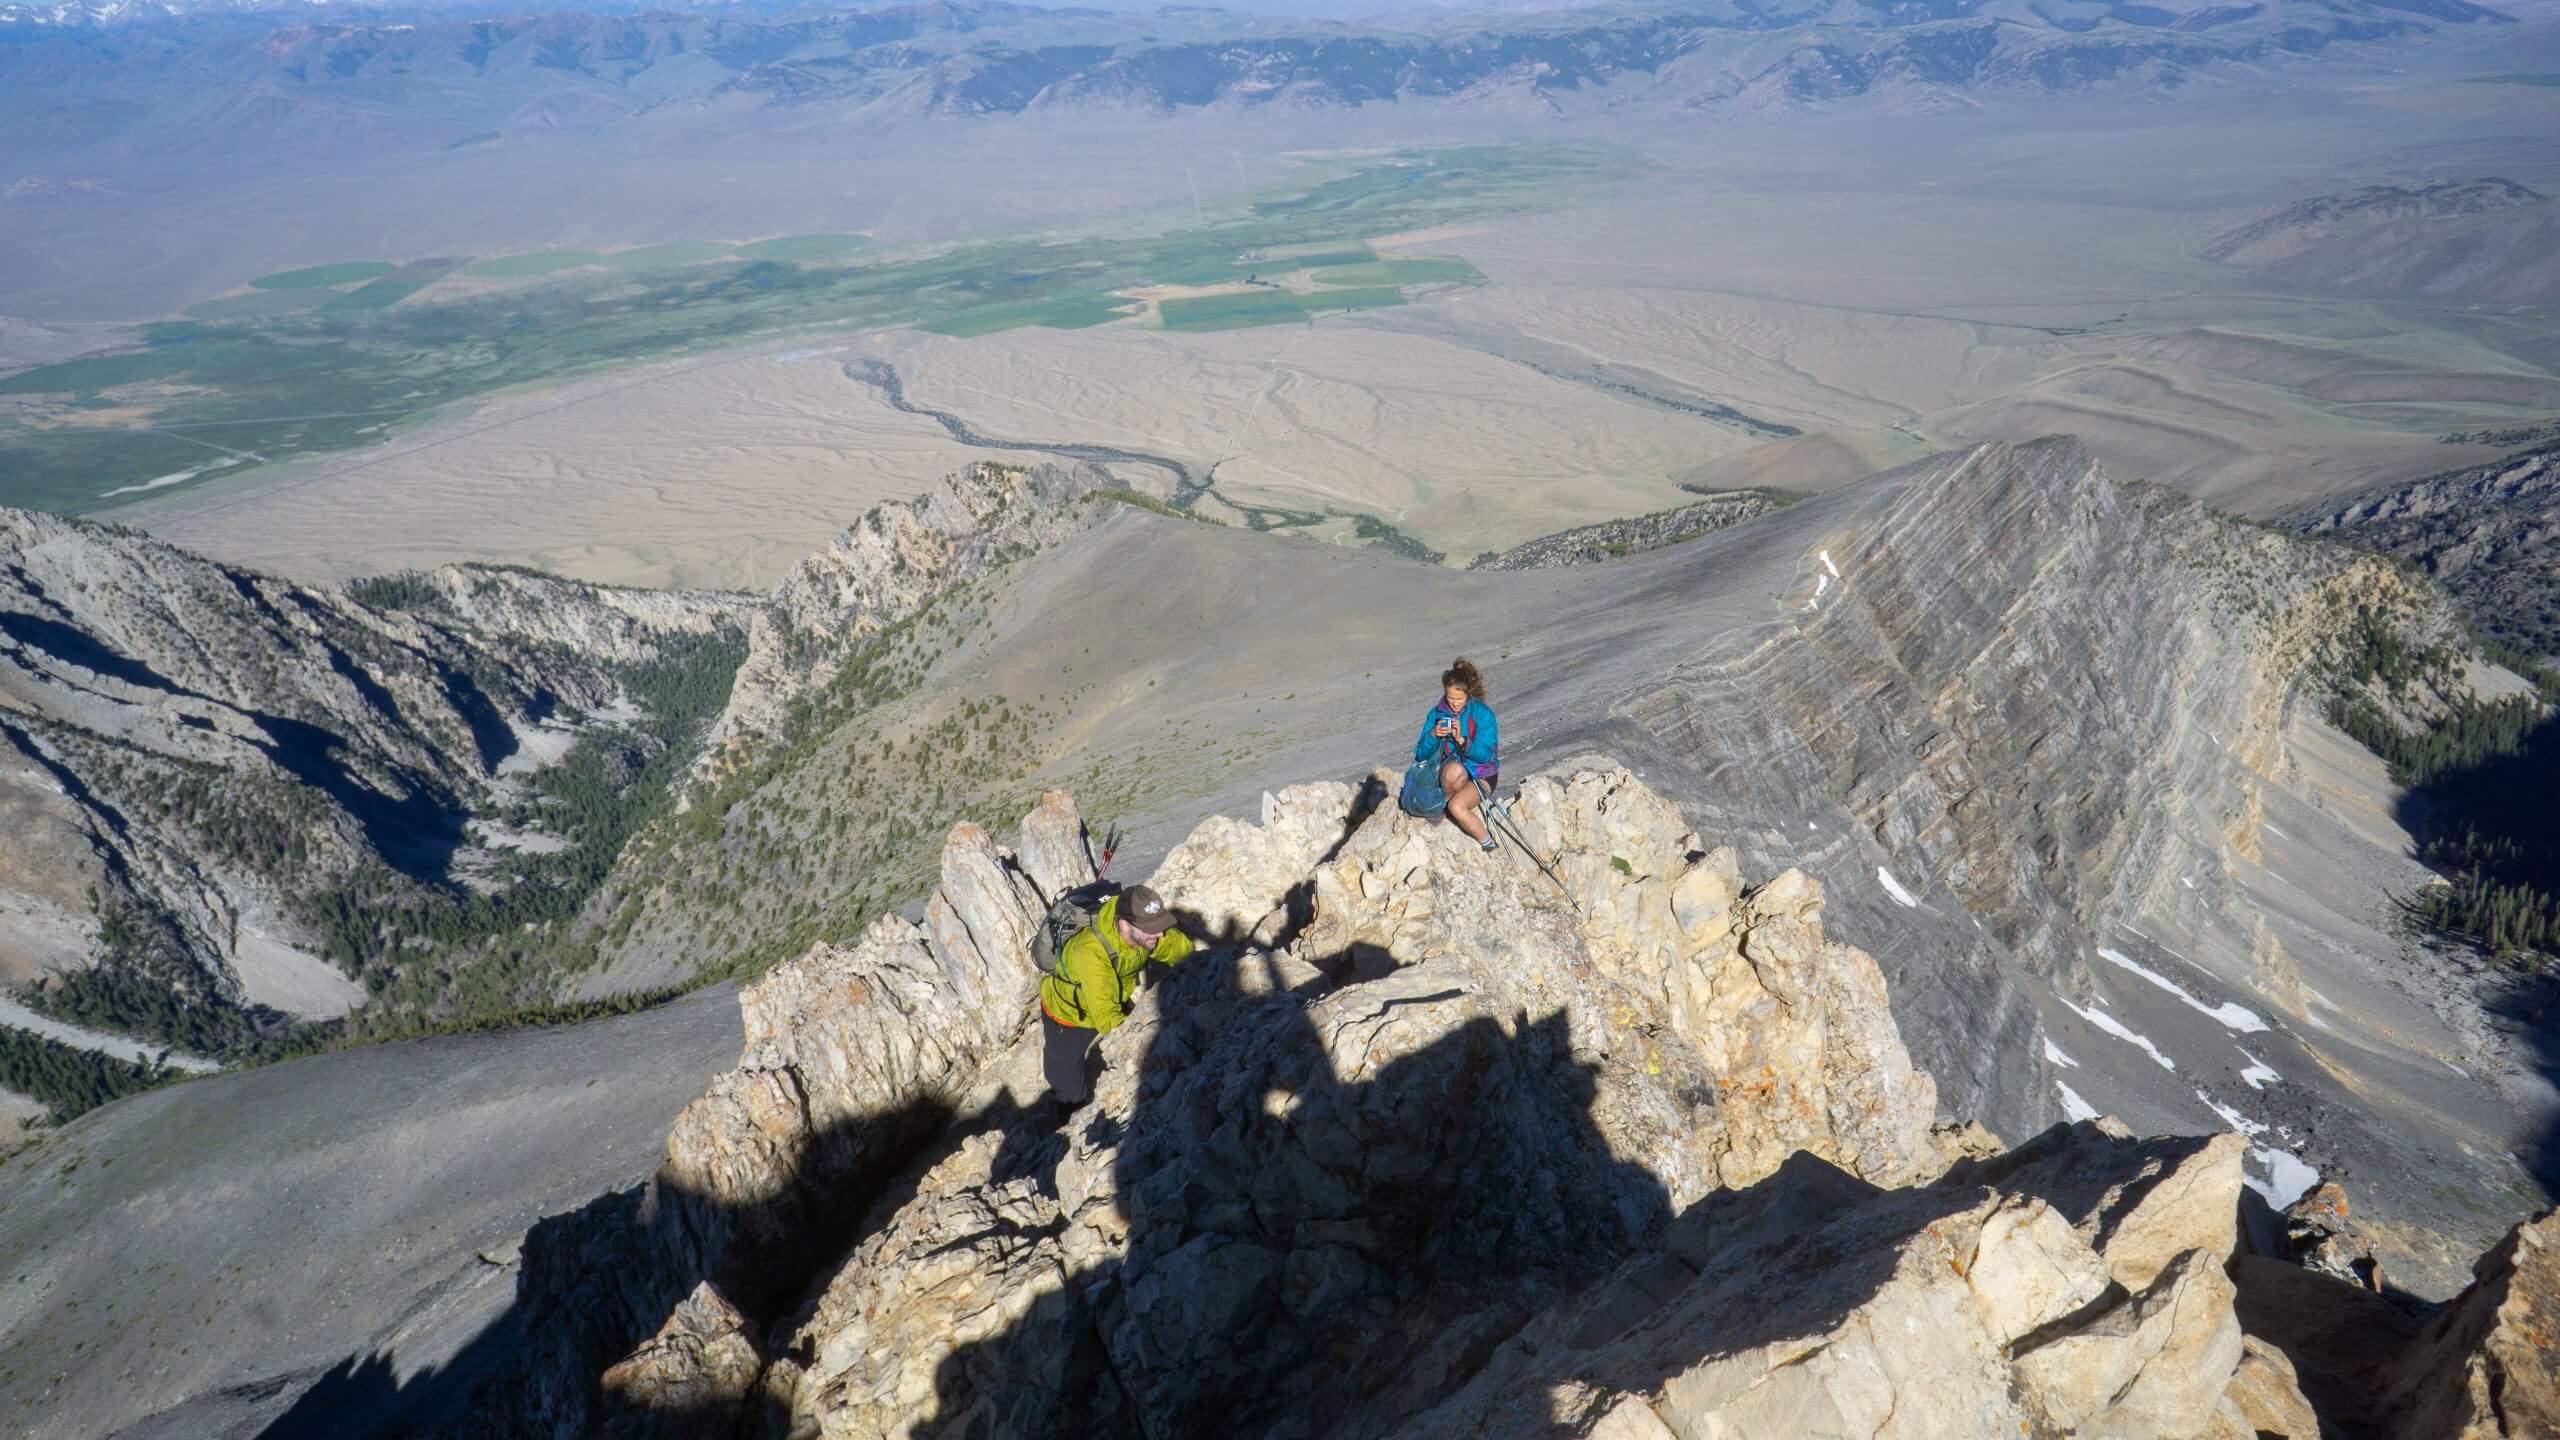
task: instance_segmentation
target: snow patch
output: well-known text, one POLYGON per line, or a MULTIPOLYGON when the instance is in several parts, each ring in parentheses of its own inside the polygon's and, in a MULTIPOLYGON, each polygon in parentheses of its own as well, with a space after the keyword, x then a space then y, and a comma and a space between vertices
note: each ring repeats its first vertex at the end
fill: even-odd
POLYGON ((2199 1089, 2194 1092, 2198 1098, 2233 1130, 2245 1137, 2253 1138, 2267 1130, 2268 1126, 2247 1117, 2215 1100, 2205 1092, 2199 1089))
POLYGON ((2260 1193, 2274 1209, 2281 1211, 2291 1207, 2320 1182, 2319 1172, 2291 1152, 2271 1147, 2252 1147, 2247 1154, 2266 1168, 2269 1176, 2263 1181, 2244 1170, 2244 1184, 2260 1193))
POLYGON ((164 475, 148 481, 121 486, 100 492, 99 499, 128 494, 144 493, 184 483, 199 476, 242 463, 238 460, 222 460, 164 475))
POLYGON ((1891 898, 1899 904, 1907 908, 1917 908, 1919 903, 1898 881, 1886 868, 1879 866, 1876 872, 1878 880, 1891 898))
POLYGON ((2075 1123, 2099 1118, 2099 1112, 2069 1086, 2057 1080, 2056 1088, 2060 1096, 2066 1121, 2075 1123))
POLYGON ((2456 1075, 2466 1079, 2470 1078, 2468 1072, 2439 1056, 2439 1063, 2456 1075))
POLYGON ((2078 1062, 2060 1050, 2048 1036, 2043 1043, 2044 1058, 2050 1063, 2062 1068, 2078 1068, 2078 1062))
POLYGON ((2250 1063, 2239 1077, 2254 1090, 2263 1090, 2268 1083, 2279 1081, 2281 1077, 2279 1073, 2243 1048, 2239 1053, 2250 1063))
POLYGON ((2219 1006, 2209 1006, 2166 977, 2111 949, 2101 948, 2097 953, 2104 959, 2168 993, 2189 1007, 2211 1018, 2237 1033, 2253 1033, 2268 1030, 2268 1024, 2253 1012, 2233 1002, 2226 1002, 2219 1006))
POLYGON ((1840 578, 1841 573, 1833 562, 1827 550, 1817 552, 1821 562, 1832 578, 1840 578))
POLYGON ((2147 1038, 2133 1031, 2097 1007, 2084 1008, 2065 1000, 2063 1004, 2091 1024, 2107 1034, 2140 1048, 2162 1067, 2174 1071, 2176 1067, 2174 1060, 2164 1054, 2147 1038))
POLYGON ((2267 822, 2262 819, 2261 824, 2262 829, 2279 837, 2290 841, 2291 837, 2271 822, 2267 822))

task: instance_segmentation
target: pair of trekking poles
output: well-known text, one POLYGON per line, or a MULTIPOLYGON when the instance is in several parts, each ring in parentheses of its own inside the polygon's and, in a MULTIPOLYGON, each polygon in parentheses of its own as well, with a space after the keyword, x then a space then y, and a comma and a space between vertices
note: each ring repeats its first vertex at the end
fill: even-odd
POLYGON ((1469 783, 1479 794, 1479 814, 1485 816, 1488 826, 1499 830, 1523 856, 1556 885, 1578 918, 1582 915, 1570 889, 1552 867, 1538 856, 1509 821, 1509 802, 1498 799, 1493 788, 1476 774, 1463 755, 1448 743, 1448 737, 1443 736, 1442 754, 1456 761, 1469 783))

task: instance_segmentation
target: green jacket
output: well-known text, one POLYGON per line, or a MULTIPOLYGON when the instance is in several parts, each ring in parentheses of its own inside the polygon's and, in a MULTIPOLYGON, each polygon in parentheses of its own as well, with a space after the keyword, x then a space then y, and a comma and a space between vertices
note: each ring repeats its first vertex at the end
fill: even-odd
POLYGON ((1148 951, 1138 949, 1121 939, 1117 922, 1117 895, 1104 902, 1094 924, 1076 933, 1061 950, 1057 973, 1042 979, 1039 999, 1051 1017, 1062 1023, 1108 1033, 1125 1019, 1139 976, 1149 961, 1171 965, 1191 956, 1196 946, 1179 928, 1169 928, 1148 951))

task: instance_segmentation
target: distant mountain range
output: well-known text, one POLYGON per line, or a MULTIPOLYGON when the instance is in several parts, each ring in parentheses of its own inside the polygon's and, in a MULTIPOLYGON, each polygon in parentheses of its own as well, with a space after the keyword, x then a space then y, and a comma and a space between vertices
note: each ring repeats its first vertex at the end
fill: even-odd
POLYGON ((2347 0, 2168 7, 2128 0, 2049 6, 2041 0, 1711 0, 1690 6, 1559 11, 1501 19, 1425 16, 1394 29, 1176 5, 1145 13, 1031 7, 974 0, 843 11, 775 11, 750 3, 510 15, 476 5, 356 9, 319 0, 279 9, 268 0, 71 0, 55 5, 1 5, 0 87, 24 107, 77 97, 83 130, 159 111, 171 94, 214 86, 231 114, 310 101, 357 109, 378 97, 448 92, 435 103, 473 131, 529 122, 524 106, 566 84, 580 91, 580 114, 720 103, 847 106, 906 114, 995 114, 1059 107, 1105 107, 1164 113, 1209 106, 1356 106, 1408 100, 1511 100, 1554 110, 1653 106, 1751 113, 1877 97, 1887 109, 1925 110, 1963 104, 1969 92, 2041 94, 2111 87, 2173 88, 2205 67, 2259 63, 2453 25, 2505 23, 2507 16, 2462 0, 2347 0))

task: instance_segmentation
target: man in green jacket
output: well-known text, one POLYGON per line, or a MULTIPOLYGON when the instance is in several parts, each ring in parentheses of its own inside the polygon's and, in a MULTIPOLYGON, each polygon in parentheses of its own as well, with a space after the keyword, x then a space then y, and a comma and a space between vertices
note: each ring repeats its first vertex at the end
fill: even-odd
POLYGON ((1052 1093, 1068 1110, 1084 1104, 1092 1091, 1085 1063, 1094 1041, 1124 1021, 1140 975, 1149 962, 1175 965, 1193 953, 1195 944, 1173 924, 1173 912, 1153 889, 1138 884, 1105 901, 1092 924, 1072 937, 1061 949, 1056 972, 1043 978, 1039 988, 1044 1032, 1044 1070, 1052 1093))

